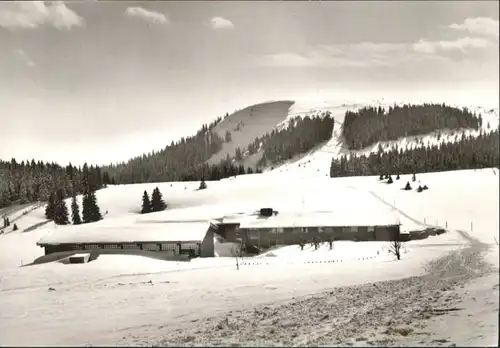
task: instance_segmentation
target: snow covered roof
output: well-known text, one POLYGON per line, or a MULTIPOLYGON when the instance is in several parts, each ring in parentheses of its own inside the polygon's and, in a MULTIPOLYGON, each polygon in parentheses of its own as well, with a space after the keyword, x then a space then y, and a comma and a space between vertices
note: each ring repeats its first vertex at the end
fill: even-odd
POLYGON ((267 218, 259 216, 250 216, 240 221, 240 228, 268 228, 291 227, 332 227, 355 226, 376 226, 399 225, 399 215, 393 211, 388 211, 383 214, 372 214, 365 212, 353 211, 349 213, 343 211, 342 213, 328 212, 300 212, 294 213, 284 212, 267 218))
POLYGON ((140 223, 118 226, 101 226, 90 224, 86 225, 62 227, 52 230, 38 241, 38 245, 49 244, 114 243, 155 242, 175 242, 202 241, 204 238, 211 224, 208 220, 201 222, 158 223, 140 223))

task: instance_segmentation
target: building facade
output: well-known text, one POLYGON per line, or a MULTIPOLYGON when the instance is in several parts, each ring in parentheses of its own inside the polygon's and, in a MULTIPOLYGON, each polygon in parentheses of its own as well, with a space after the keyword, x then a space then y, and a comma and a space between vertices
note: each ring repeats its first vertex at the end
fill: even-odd
MULTIPOLYGON (((103 237, 75 238, 56 238, 43 238, 36 244, 44 248, 45 255, 59 252, 76 251, 95 251, 104 250, 119 254, 123 251, 145 251, 169 254, 174 256, 185 255, 189 257, 212 257, 215 255, 214 244, 214 231, 218 226, 206 222, 205 227, 201 226, 193 226, 193 228, 206 228, 196 234, 181 233, 169 234, 169 224, 160 224, 165 228, 164 236, 159 232, 152 233, 139 229, 133 238, 121 239, 118 234, 108 234, 103 237)), ((154 227, 158 230, 158 225, 154 227)))
POLYGON ((246 245, 252 245, 262 248, 267 248, 278 245, 290 245, 317 240, 324 241, 333 240, 356 241, 376 241, 387 242, 400 238, 400 226, 399 221, 392 218, 379 219, 372 225, 355 218, 350 221, 333 217, 327 214, 305 214, 298 216, 289 215, 270 217, 265 217, 258 216, 238 222, 233 219, 227 221, 221 220, 217 232, 228 242, 242 243, 246 245))

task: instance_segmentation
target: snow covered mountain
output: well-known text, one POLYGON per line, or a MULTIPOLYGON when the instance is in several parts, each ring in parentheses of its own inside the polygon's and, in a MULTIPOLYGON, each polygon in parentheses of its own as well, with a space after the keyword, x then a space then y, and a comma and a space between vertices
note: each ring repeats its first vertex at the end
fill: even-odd
MULTIPOLYGON (((477 115, 481 115, 483 122, 481 130, 468 129, 450 130, 441 130, 422 135, 404 137, 391 141, 378 142, 360 150, 351 150, 346 147, 342 135, 342 127, 346 111, 356 111, 365 107, 381 107, 386 110, 395 105, 401 106, 410 103, 405 101, 395 101, 376 100, 342 101, 343 100, 321 101, 309 100, 268 102, 251 106, 241 110, 231 115, 218 124, 215 130, 222 136, 228 131, 232 133, 232 141, 225 144, 222 150, 210 159, 209 163, 216 163, 227 156, 234 157, 235 151, 238 146, 245 153, 245 148, 256 138, 272 131, 286 128, 292 119, 299 117, 307 117, 331 115, 335 121, 332 137, 328 142, 317 147, 308 153, 299 155, 281 165, 269 166, 268 170, 274 170, 282 172, 288 171, 292 168, 310 174, 318 174, 322 176, 327 174, 332 157, 336 158, 343 155, 366 155, 378 151, 379 145, 385 150, 396 148, 400 149, 417 148, 423 146, 447 142, 453 142, 463 135, 477 136, 481 131, 487 133, 498 128, 499 124, 499 109, 470 105, 448 104, 450 106, 460 108, 466 108, 477 115)), ((261 150, 255 154, 244 157, 244 166, 254 166, 262 155, 261 150)))

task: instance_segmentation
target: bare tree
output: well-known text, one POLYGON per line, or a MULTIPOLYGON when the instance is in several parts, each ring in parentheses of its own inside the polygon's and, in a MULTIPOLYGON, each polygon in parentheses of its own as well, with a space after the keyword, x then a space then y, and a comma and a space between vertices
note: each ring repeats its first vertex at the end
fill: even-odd
POLYGON ((395 255, 398 261, 399 260, 401 259, 401 251, 402 243, 399 238, 399 232, 396 237, 390 242, 389 249, 389 253, 395 255))
POLYGON ((239 245, 237 245, 231 248, 231 254, 235 257, 236 265, 236 269, 239 270, 239 258, 243 257, 242 256, 242 248, 243 242, 239 245))

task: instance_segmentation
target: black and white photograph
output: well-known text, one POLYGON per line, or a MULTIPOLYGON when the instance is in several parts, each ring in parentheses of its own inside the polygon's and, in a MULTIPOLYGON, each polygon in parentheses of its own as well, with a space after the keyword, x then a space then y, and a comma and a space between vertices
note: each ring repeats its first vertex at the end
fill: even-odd
POLYGON ((497 346, 499 341, 499 179, 499 1, 299 1, 167 1, 76 0, 60 1, 5 1, 0 1, 0 346, 114 346, 187 347, 204 346, 259 347, 497 346))

